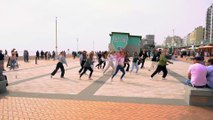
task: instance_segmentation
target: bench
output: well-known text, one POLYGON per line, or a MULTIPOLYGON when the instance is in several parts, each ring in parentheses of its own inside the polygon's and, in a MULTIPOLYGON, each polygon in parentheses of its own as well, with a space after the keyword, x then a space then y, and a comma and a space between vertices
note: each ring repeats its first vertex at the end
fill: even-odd
POLYGON ((185 86, 185 97, 184 95, 185 101, 186 101, 188 105, 203 106, 213 106, 213 89, 205 88, 196 88, 186 85, 185 86))

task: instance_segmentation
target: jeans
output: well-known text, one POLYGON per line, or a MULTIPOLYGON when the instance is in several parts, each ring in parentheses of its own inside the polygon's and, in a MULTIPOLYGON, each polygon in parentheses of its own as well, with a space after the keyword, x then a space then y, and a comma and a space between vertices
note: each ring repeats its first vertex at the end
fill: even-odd
POLYGON ((136 74, 138 71, 138 64, 133 62, 132 61, 132 66, 131 73, 134 69, 135 66, 136 68, 136 74))
POLYGON ((122 80, 123 76, 124 78, 125 72, 124 67, 120 65, 117 65, 115 72, 112 76, 112 80, 116 74, 117 74, 119 70, 123 73, 120 79, 122 80))
POLYGON ((197 88, 204 88, 208 86, 206 85, 200 86, 196 86, 191 83, 191 80, 186 80, 185 83, 186 85, 197 88))

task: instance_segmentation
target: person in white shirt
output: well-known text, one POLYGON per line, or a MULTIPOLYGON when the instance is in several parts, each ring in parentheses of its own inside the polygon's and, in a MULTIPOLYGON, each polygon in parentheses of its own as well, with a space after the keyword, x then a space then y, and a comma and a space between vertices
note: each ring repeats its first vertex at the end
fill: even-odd
POLYGON ((104 74, 109 68, 110 66, 112 69, 112 75, 114 72, 115 67, 113 62, 114 60, 114 52, 110 52, 108 55, 107 60, 108 58, 108 64, 106 68, 103 72, 104 74))

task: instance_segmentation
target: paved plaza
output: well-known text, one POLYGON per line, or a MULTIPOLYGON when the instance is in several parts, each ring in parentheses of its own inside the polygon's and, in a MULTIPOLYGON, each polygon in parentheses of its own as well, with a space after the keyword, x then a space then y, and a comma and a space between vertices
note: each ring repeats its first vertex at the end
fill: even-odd
POLYGON ((78 71, 80 68, 79 59, 67 59, 68 67, 65 67, 65 78, 60 78, 60 71, 51 79, 50 74, 56 66, 57 61, 47 60, 39 60, 37 66, 32 59, 29 63, 24 63, 23 61, 19 61, 20 66, 18 70, 12 71, 7 70, 4 74, 7 74, 9 85, 7 88, 8 92, 0 95, 0 120, 70 120, 100 120, 104 119, 108 120, 143 120, 147 119, 160 120, 211 120, 213 117, 213 108, 209 107, 202 107, 188 106, 184 100, 184 93, 185 93, 183 81, 187 78, 187 70, 190 64, 185 62, 177 61, 167 67, 169 72, 166 80, 161 80, 162 72, 156 75, 153 80, 149 80, 150 76, 154 70, 148 71, 151 61, 147 60, 145 64, 145 68, 139 70, 137 74, 135 72, 131 73, 127 72, 122 83, 120 80, 121 72, 111 81, 111 73, 110 69, 105 75, 102 70, 95 68, 92 76, 93 80, 89 80, 87 75, 82 76, 82 80, 79 80, 79 75, 78 71))

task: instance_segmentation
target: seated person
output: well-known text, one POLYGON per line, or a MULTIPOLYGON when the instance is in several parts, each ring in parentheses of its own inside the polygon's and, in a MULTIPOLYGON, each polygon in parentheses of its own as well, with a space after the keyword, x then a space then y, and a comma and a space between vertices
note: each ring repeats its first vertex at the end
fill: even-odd
POLYGON ((209 59, 208 61, 207 74, 206 78, 207 76, 207 87, 212 88, 213 88, 213 59, 209 59))
POLYGON ((198 56, 192 59, 193 61, 193 65, 190 66, 188 70, 188 79, 190 79, 186 81, 186 85, 187 85, 198 88, 202 88, 206 87, 207 81, 206 77, 207 73, 207 70, 205 66, 200 63, 202 60, 202 58, 198 56))

